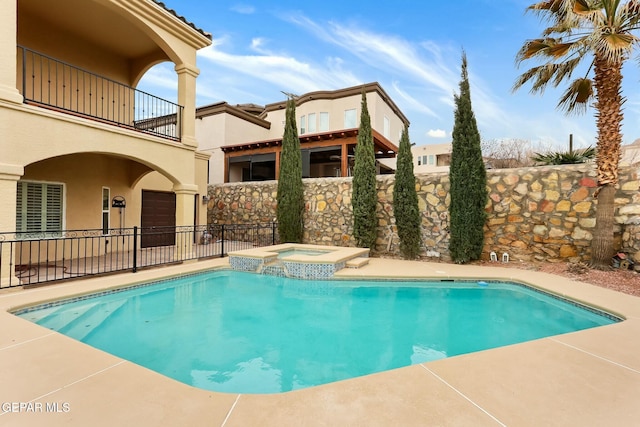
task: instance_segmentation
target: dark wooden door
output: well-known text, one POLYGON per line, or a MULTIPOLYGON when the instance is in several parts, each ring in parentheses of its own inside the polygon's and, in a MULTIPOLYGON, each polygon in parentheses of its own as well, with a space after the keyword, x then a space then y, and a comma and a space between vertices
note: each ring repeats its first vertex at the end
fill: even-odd
POLYGON ((176 200, 175 193, 169 192, 142 190, 141 238, 141 248, 161 246, 175 245, 175 224, 176 200))

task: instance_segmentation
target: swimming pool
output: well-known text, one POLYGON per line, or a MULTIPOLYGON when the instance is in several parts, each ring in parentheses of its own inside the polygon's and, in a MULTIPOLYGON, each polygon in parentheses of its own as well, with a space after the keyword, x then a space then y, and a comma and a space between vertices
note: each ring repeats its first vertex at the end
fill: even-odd
POLYGON ((193 386, 216 391, 242 393, 274 393, 293 390, 413 364, 587 328, 613 323, 616 319, 514 284, 474 282, 407 281, 397 282, 362 281, 308 281, 230 271, 215 271, 161 282, 65 303, 49 303, 39 308, 22 309, 17 315, 193 386))

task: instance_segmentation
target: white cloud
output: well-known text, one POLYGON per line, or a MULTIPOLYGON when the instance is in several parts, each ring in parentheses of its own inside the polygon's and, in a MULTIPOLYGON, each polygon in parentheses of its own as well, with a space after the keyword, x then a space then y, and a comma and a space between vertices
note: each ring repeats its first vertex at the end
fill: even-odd
POLYGON ((447 134, 445 130, 437 129, 431 129, 427 132, 427 136, 431 137, 432 138, 446 138, 447 134))
MULTIPOLYGON (((395 76, 392 85, 395 92, 394 96, 402 110, 410 110, 439 119, 444 126, 452 122, 454 109, 453 94, 457 92, 460 79, 460 70, 461 52, 444 45, 429 41, 414 42, 395 35, 376 32, 361 28, 354 24, 346 25, 338 22, 318 23, 301 14, 285 16, 284 19, 310 32, 318 39, 342 48, 346 55, 353 55, 362 63, 366 63, 370 69, 377 70, 376 76, 381 74, 395 76), (412 87, 411 92, 403 88, 412 87), (402 81, 402 89, 398 81, 402 81)), ((470 79, 473 103, 479 125, 489 128, 506 128, 510 130, 514 127, 513 112, 508 112, 503 108, 504 102, 495 95, 481 78, 473 74, 473 64, 470 60, 470 79)))
POLYGON ((177 98, 177 88, 178 84, 176 75, 173 64, 167 63, 162 63, 153 67, 146 72, 139 83, 139 88, 150 92, 157 96, 161 96, 168 100, 175 102, 177 98), (162 94, 157 94, 150 90, 146 89, 150 87, 153 88, 161 88, 162 94))
POLYGON ((399 97, 403 100, 406 105, 415 110, 430 116, 438 117, 438 114, 425 104, 420 102, 405 91, 401 89, 399 83, 395 80, 392 85, 394 90, 399 97))
POLYGON ((209 46, 198 53, 200 57, 218 66, 224 67, 253 78, 271 83, 280 90, 286 90, 298 93, 303 93, 323 89, 334 89, 356 85, 362 83, 351 72, 343 69, 341 60, 334 58, 328 58, 326 64, 309 63, 300 61, 293 57, 283 54, 237 55, 224 52, 217 46, 209 46))
POLYGON ((251 40, 251 48, 252 50, 262 54, 269 55, 270 53, 269 51, 264 49, 263 47, 266 43, 265 39, 261 37, 256 37, 251 40))
POLYGON ((251 14, 255 13, 255 7, 251 6, 252 5, 241 4, 237 4, 231 7, 230 6, 230 10, 241 14, 251 14))

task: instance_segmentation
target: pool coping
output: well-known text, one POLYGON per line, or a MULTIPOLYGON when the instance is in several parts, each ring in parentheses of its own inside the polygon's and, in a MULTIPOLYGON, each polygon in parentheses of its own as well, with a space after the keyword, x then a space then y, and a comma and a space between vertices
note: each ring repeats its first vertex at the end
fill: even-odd
POLYGON ((369 264, 358 269, 341 269, 335 278, 403 278, 468 279, 514 281, 592 306, 624 318, 620 323, 407 367, 302 390, 273 395, 256 395, 216 393, 190 387, 36 325, 12 315, 7 311, 45 301, 137 284, 177 275, 191 274, 213 268, 228 268, 227 258, 190 263, 152 270, 74 281, 35 289, 0 290, 0 382, 11 385, 0 390, 0 402, 69 403, 69 411, 23 411, 4 413, 0 407, 0 423, 17 424, 44 422, 48 425, 116 425, 124 422, 145 425, 410 425, 438 424, 443 425, 597 425, 599 421, 613 425, 629 425, 640 417, 636 394, 640 387, 640 345, 636 338, 640 332, 640 299, 606 289, 539 272, 507 268, 469 266, 372 258, 369 264))

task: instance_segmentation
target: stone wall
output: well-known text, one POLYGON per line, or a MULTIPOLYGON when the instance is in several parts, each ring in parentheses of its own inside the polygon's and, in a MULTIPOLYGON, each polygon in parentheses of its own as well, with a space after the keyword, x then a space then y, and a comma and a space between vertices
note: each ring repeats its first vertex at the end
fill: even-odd
MULTIPOLYGON (((503 253, 508 253, 511 260, 586 261, 590 256, 590 243, 595 222, 595 202, 596 178, 594 165, 577 165, 493 170, 487 171, 489 197, 486 208, 488 215, 485 231, 485 259, 493 250, 501 258, 503 253)), ((306 204, 304 242, 325 245, 353 246, 352 179, 347 178, 304 179, 306 204)), ((209 187, 208 219, 210 223, 249 223, 274 221, 276 217, 276 181, 213 185, 209 187)), ((447 172, 418 175, 416 186, 422 220, 423 256, 449 259, 448 250, 449 239, 448 230, 449 178, 447 172)), ((616 247, 635 255, 640 263, 640 211, 639 170, 637 166, 620 170, 620 188, 616 196, 616 247)), ((378 238, 373 253, 398 255, 398 243, 392 205, 394 175, 378 176, 378 238)))

